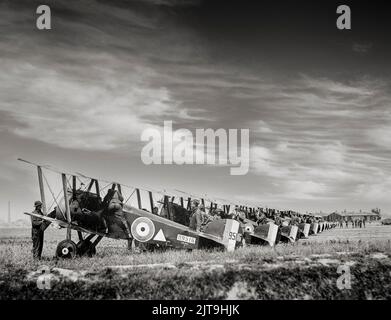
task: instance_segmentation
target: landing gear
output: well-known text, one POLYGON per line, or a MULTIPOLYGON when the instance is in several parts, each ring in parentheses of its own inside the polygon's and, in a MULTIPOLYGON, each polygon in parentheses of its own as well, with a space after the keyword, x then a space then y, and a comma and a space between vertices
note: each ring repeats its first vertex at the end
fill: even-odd
POLYGON ((79 241, 76 246, 77 246, 77 255, 82 256, 86 256, 91 257, 96 254, 96 247, 103 237, 101 236, 97 236, 93 242, 92 239, 94 238, 95 234, 90 234, 88 237, 84 238, 83 237, 81 233, 79 233, 79 241))
POLYGON ((75 243, 71 240, 62 240, 58 245, 56 251, 56 256, 59 258, 72 259, 76 257, 77 251, 77 247, 75 243))
POLYGON ((59 243, 56 250, 56 257, 59 258, 72 259, 78 256, 86 256, 91 257, 96 254, 96 246, 104 236, 99 236, 92 242, 92 238, 97 235, 94 234, 90 235, 84 239, 81 233, 79 235, 79 241, 76 245, 72 240, 64 240, 59 243))
POLYGON ((77 254, 80 256, 86 256, 84 255, 91 257, 96 254, 96 249, 95 247, 90 240, 86 239, 87 240, 83 240, 79 241, 76 245, 77 249, 77 254))
POLYGON ((241 248, 246 246, 246 242, 245 237, 243 233, 238 233, 236 239, 236 240, 235 248, 241 248))

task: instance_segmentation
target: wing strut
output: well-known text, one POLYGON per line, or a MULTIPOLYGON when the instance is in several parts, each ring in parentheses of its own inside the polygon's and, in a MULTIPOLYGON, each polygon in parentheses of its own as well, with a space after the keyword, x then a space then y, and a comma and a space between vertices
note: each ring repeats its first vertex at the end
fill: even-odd
MULTIPOLYGON (((66 215, 67 221, 69 225, 71 222, 71 218, 70 211, 68 194, 67 189, 67 181, 66 176, 65 174, 61 174, 62 178, 63 188, 64 198, 66 215)), ((71 240, 71 229, 69 226, 67 229, 67 240, 71 240)))
POLYGON ((72 199, 75 200, 76 198, 76 183, 77 181, 76 176, 73 175, 72 178, 72 199))
POLYGON ((39 183, 40 192, 42 205, 42 210, 44 215, 46 216, 47 214, 46 204, 44 188, 43 179, 42 169, 41 166, 37 166, 38 177, 39 183))
POLYGON ((122 196, 122 189, 120 184, 118 182, 117 185, 116 183, 117 189, 121 196, 122 196))
POLYGON ((100 191, 99 184, 98 180, 95 180, 95 184, 96 192, 97 196, 100 197, 100 191))
POLYGON ((87 192, 90 192, 92 187, 94 183, 94 179, 91 179, 87 189, 87 192))
POLYGON ((142 207, 141 198, 140 191, 137 187, 136 192, 137 196, 138 206, 141 211, 142 207))
POLYGON ((153 192, 149 191, 149 197, 151 209, 152 214, 153 213, 154 205, 154 203, 152 193, 153 192))

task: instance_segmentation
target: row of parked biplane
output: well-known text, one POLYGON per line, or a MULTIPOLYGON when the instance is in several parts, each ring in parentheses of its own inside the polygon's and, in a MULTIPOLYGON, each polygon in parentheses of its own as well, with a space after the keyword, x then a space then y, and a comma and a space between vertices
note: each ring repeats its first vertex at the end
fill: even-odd
POLYGON ((45 165, 40 165, 24 160, 18 159, 33 165, 37 168, 43 215, 32 213, 24 213, 46 221, 41 225, 44 230, 51 223, 67 230, 67 238, 59 243, 56 250, 57 257, 66 258, 95 254, 97 245, 103 237, 128 240, 132 240, 152 250, 156 248, 199 249, 220 248, 232 251, 241 246, 250 245, 267 245, 274 246, 280 242, 294 242, 334 227, 335 223, 289 211, 283 212, 259 207, 233 204, 228 201, 198 197, 207 218, 201 230, 194 230, 188 226, 192 213, 191 202, 195 197, 178 190, 167 192, 150 191, 113 182, 104 181, 89 177, 79 173, 66 173, 45 165), (45 175, 46 169, 61 177, 61 189, 57 198, 45 175), (142 207, 141 190, 148 196, 149 210, 142 207), (50 207, 45 203, 48 189, 53 199, 50 207), (76 230, 78 235, 77 244, 71 238, 71 230, 76 230), (136 206, 127 204, 132 197, 137 202, 136 206), (153 193, 158 193, 160 201, 155 202, 153 193))

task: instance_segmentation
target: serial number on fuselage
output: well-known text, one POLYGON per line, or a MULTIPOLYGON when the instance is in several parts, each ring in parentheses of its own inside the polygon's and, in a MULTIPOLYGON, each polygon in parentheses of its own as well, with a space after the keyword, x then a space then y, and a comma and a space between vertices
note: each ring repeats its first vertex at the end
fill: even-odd
POLYGON ((197 243, 196 242, 196 238, 192 237, 179 234, 177 236, 177 240, 183 242, 193 244, 197 243))

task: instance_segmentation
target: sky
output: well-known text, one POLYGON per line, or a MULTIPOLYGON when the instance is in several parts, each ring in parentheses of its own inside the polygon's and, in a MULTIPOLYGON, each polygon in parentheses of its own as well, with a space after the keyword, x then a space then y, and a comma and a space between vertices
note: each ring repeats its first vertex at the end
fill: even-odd
POLYGON ((11 201, 13 219, 23 218, 22 211, 32 210, 32 204, 39 196, 36 172, 34 168, 17 161, 18 157, 72 171, 128 184, 181 190, 270 207, 308 212, 381 208, 384 214, 391 213, 391 108, 390 13, 384 1, 227 1, 173 0, 115 1, 92 0, 78 1, 45 1, 51 8, 52 30, 37 30, 36 25, 38 1, 1 0, 0 9, 0 220, 7 218, 7 202, 11 201), (173 122, 175 128, 250 129, 250 170, 246 176, 231 176, 227 167, 204 165, 145 165, 139 157, 143 146, 140 136, 145 128, 162 128, 164 120, 173 122), (337 7, 340 3, 350 5, 352 13, 352 30, 337 30, 337 7))

